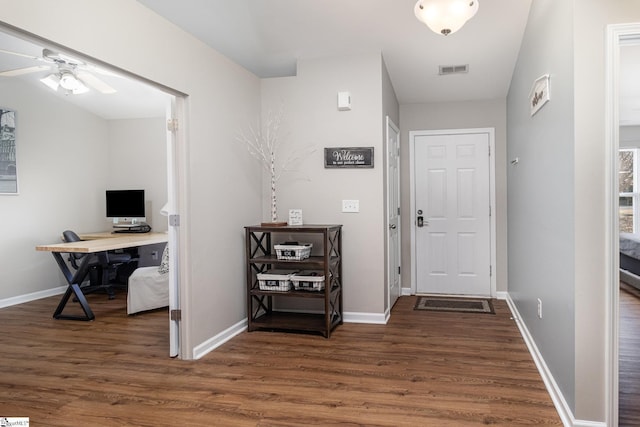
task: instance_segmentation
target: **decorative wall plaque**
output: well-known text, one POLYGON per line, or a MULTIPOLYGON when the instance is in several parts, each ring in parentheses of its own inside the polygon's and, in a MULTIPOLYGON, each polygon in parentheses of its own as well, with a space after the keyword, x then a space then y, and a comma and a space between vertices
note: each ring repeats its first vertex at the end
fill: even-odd
POLYGON ((334 147, 332 148, 324 148, 325 168, 374 168, 374 147, 334 147))

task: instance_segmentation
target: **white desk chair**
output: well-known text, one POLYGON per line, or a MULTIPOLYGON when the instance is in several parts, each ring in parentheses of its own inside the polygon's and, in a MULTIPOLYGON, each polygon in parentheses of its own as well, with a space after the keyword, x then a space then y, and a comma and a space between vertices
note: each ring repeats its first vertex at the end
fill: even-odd
POLYGON ((129 277, 128 285, 127 306, 127 313, 132 314, 145 311, 169 306, 169 261, 168 244, 164 250, 160 266, 154 266, 137 268, 129 277))

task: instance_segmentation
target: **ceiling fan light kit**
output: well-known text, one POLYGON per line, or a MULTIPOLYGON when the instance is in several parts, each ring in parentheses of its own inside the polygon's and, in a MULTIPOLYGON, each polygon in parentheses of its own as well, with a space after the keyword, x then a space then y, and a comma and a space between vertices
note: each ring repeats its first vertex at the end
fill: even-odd
POLYGON ((414 8, 414 12, 417 19, 424 23, 434 32, 446 36, 457 31, 470 19, 477 13, 479 6, 479 0, 418 0, 414 8))
POLYGON ((0 72, 0 77, 10 77, 37 72, 49 69, 53 69, 53 73, 39 80, 52 90, 57 91, 60 87, 65 90, 65 94, 82 94, 88 92, 92 88, 103 94, 110 94, 117 91, 102 80, 95 76, 93 73, 115 76, 114 74, 100 69, 73 57, 44 48, 41 57, 36 57, 29 55, 0 49, 0 53, 23 57, 30 59, 47 63, 51 65, 39 65, 0 72))
POLYGON ((89 88, 70 71, 62 71, 58 74, 52 74, 40 80, 44 84, 56 92, 59 87, 74 95, 88 92, 89 88))

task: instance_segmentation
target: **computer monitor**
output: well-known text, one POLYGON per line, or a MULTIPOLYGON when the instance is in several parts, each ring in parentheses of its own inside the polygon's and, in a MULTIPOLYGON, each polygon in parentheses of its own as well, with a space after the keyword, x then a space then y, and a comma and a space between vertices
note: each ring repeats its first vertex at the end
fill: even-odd
POLYGON ((145 194, 144 190, 106 190, 106 217, 112 219, 115 224, 129 221, 133 224, 145 220, 145 194))

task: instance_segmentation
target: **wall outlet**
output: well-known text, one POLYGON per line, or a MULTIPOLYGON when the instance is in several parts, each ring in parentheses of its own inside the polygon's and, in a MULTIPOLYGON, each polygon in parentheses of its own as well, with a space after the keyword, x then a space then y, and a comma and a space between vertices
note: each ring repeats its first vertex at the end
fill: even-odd
POLYGON ((158 251, 153 251, 152 250, 151 255, 152 260, 158 260, 158 251))
POLYGON ((542 319, 542 301, 539 297, 537 300, 537 314, 540 319, 542 319))
POLYGON ((342 200, 342 212, 348 212, 355 213, 359 212, 359 200, 342 200))

